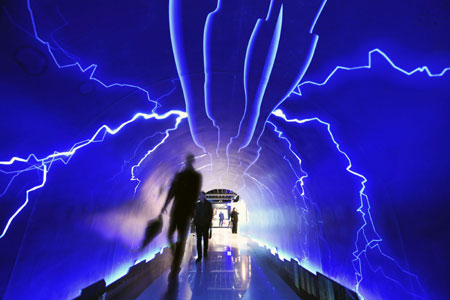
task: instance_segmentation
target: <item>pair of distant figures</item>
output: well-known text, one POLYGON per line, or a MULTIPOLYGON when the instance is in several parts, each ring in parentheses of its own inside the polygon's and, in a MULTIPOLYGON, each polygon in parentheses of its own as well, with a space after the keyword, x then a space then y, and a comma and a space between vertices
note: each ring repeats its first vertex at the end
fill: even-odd
MULTIPOLYGON (((238 216, 239 214, 236 209, 237 208, 233 208, 233 210, 230 215, 231 222, 232 226, 232 233, 237 233, 238 216)), ((223 212, 220 212, 219 215, 219 227, 223 227, 224 217, 224 216, 223 212)))

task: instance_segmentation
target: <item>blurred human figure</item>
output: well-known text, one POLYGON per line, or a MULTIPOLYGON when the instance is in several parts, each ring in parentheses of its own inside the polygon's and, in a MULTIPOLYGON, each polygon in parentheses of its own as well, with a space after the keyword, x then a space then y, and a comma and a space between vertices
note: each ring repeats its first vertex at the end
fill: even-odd
POLYGON ((224 216, 223 212, 221 211, 219 214, 219 227, 222 227, 223 226, 224 216))
POLYGON ((237 233, 238 221, 238 217, 239 213, 237 211, 234 207, 231 213, 232 230, 232 233, 237 233))
POLYGON ((170 214, 170 221, 168 233, 169 242, 174 248, 174 256, 169 276, 169 280, 175 279, 181 270, 180 266, 183 258, 189 226, 194 212, 196 202, 199 196, 202 184, 202 175, 196 171, 193 166, 195 159, 194 155, 190 154, 186 158, 185 167, 181 172, 177 173, 172 181, 165 203, 162 209, 161 214, 166 211, 166 209, 173 198, 174 200, 170 214), (177 240, 176 244, 173 244, 173 236, 177 229, 177 240))
POLYGON ((209 232, 211 225, 213 215, 212 204, 207 200, 204 192, 201 192, 200 196, 200 200, 197 204, 194 217, 194 222, 196 227, 197 243, 197 248, 198 256, 196 261, 199 262, 202 258, 202 253, 204 258, 208 257, 207 256, 209 232), (202 247, 202 239, 203 241, 203 250, 202 247))

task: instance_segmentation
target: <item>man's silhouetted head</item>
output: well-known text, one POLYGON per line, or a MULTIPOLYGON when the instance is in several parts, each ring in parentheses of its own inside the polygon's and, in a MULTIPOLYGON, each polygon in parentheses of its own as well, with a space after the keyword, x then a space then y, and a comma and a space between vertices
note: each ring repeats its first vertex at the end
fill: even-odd
POLYGON ((186 160, 185 163, 186 167, 192 167, 195 160, 195 156, 193 154, 189 154, 186 156, 186 160))

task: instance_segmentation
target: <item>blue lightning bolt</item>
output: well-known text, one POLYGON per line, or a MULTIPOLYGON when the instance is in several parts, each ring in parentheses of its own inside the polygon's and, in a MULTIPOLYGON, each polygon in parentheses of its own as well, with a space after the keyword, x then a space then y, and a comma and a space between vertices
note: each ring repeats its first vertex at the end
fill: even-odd
POLYGON ((373 65, 372 64, 372 58, 374 54, 378 54, 382 56, 394 69, 408 76, 413 75, 417 73, 426 73, 430 77, 440 77, 446 74, 450 69, 450 67, 446 67, 439 73, 432 73, 427 66, 418 67, 410 71, 408 71, 396 65, 382 50, 376 48, 368 52, 368 61, 367 65, 358 66, 354 67, 338 66, 321 82, 305 81, 299 84, 296 91, 292 92, 297 95, 302 95, 301 91, 301 87, 308 85, 322 86, 326 85, 333 76, 340 70, 345 71, 352 71, 366 69, 371 69, 373 65))
MULTIPOLYGON (((176 0, 169 0, 169 24, 170 36, 174 58, 178 76, 180 80, 181 85, 185 100, 186 109, 189 113, 191 104, 188 100, 192 98, 192 92, 189 88, 189 78, 183 72, 187 69, 186 64, 186 60, 183 52, 179 50, 183 46, 182 33, 178 34, 176 30, 181 19, 179 10, 181 9, 177 5, 176 0)), ((188 117, 189 126, 194 143, 206 153, 207 153, 205 146, 200 143, 194 132, 193 120, 188 117)), ((204 37, 204 63, 205 81, 206 83, 207 69, 206 64, 208 60, 205 55, 205 46, 206 24, 205 22, 204 37)), ((205 107, 208 117, 216 128, 219 129, 216 125, 214 120, 210 117, 206 97, 206 84, 204 89, 205 97, 205 107)), ((220 9, 220 3, 219 1, 216 10, 220 9)))
MULTIPOLYGON (((160 106, 159 101, 151 99, 150 94, 147 90, 139 86, 127 83, 113 83, 107 84, 95 77, 95 73, 98 67, 98 64, 91 64, 87 67, 83 67, 79 62, 75 60, 75 62, 67 64, 61 64, 57 59, 55 55, 54 50, 50 43, 44 40, 39 36, 33 11, 31 7, 31 0, 27 0, 27 6, 31 20, 35 39, 46 47, 53 60, 58 68, 62 69, 67 68, 76 67, 83 73, 90 71, 89 75, 89 79, 96 82, 106 88, 117 87, 127 87, 136 89, 145 94, 147 100, 155 104, 153 112, 160 106)), ((70 54, 69 54, 58 45, 57 49, 62 51, 65 55, 72 59, 76 57, 70 54)), ((67 25, 67 21, 63 18, 64 22, 65 22, 63 26, 56 29, 53 33, 58 30, 67 25)), ((62 15, 58 10, 59 15, 63 16, 62 15)), ((161 96, 164 97, 165 95, 161 96)))
MULTIPOLYGON (((119 126, 113 129, 106 125, 101 126, 94 134, 91 138, 74 144, 70 150, 62 152, 55 151, 54 153, 43 158, 39 158, 34 154, 30 154, 27 158, 14 157, 6 161, 0 161, 0 165, 11 166, 16 163, 32 164, 29 167, 13 171, 0 170, 0 172, 7 174, 14 174, 0 196, 1 197, 5 194, 13 182, 20 174, 33 170, 39 170, 42 174, 42 183, 27 190, 24 202, 9 219, 6 224, 0 237, 0 239, 4 237, 14 219, 25 207, 29 201, 29 194, 45 186, 47 175, 51 168, 53 162, 58 161, 68 164, 71 158, 78 150, 96 142, 102 142, 107 134, 114 135, 119 132, 127 125, 141 118, 160 120, 165 119, 173 115, 177 115, 176 121, 174 127, 166 130, 164 138, 155 146, 150 150, 146 154, 132 170, 131 180, 138 181, 135 191, 139 185, 139 180, 134 173, 135 168, 139 166, 143 161, 146 158, 162 144, 164 143, 169 136, 170 132, 176 130, 183 119, 188 117, 185 111, 172 110, 163 114, 159 114, 155 113, 155 109, 160 105, 157 100, 167 96, 175 90, 175 86, 166 94, 162 95, 159 99, 155 100, 151 99, 149 92, 143 88, 132 84, 124 83, 118 83, 106 84, 94 76, 98 64, 92 64, 87 67, 83 68, 74 55, 67 52, 56 41, 57 48, 54 48, 49 42, 45 41, 39 37, 37 28, 30 0, 27 0, 27 6, 31 20, 35 39, 46 47, 53 60, 57 67, 61 69, 73 67, 77 67, 80 71, 84 73, 90 70, 89 79, 100 84, 105 88, 109 88, 117 86, 134 88, 144 93, 148 101, 155 103, 155 107, 150 114, 146 113, 137 113, 129 120, 124 122, 119 126), (57 59, 54 53, 55 50, 60 50, 69 58, 76 61, 74 63, 66 64, 61 64, 57 59)), ((65 23, 50 33, 53 40, 54 33, 68 24, 58 9, 58 13, 65 23)), ((8 17, 14 25, 26 32, 26 30, 14 23, 5 8, 8 17)))
POLYGON ((0 239, 3 238, 7 231, 10 225, 13 220, 28 203, 29 201, 29 194, 32 192, 41 188, 45 185, 47 178, 48 167, 47 165, 43 165, 40 167, 36 167, 36 169, 41 170, 43 173, 42 179, 42 183, 27 190, 26 193, 26 199, 25 201, 16 211, 9 219, 1 235, 0 234, 0 239))
MULTIPOLYGON (((341 150, 330 130, 331 125, 317 118, 301 120, 294 119, 289 121, 282 111, 278 108, 285 99, 282 99, 271 114, 284 119, 288 122, 295 122, 301 124, 306 122, 315 121, 327 126, 329 133, 339 152, 345 156, 349 163, 346 171, 362 179, 361 183, 362 187, 360 191, 361 201, 361 206, 357 211, 361 213, 365 224, 358 230, 355 245, 356 249, 353 254, 354 258, 354 265, 357 282, 356 288, 357 292, 363 278, 361 270, 360 259, 361 255, 366 255, 367 249, 378 249, 381 255, 392 262, 404 273, 415 278, 423 292, 425 292, 418 278, 418 276, 403 269, 396 260, 382 252, 379 244, 382 240, 376 231, 370 213, 370 204, 367 196, 364 192, 367 179, 361 174, 354 172, 351 168, 351 161, 347 154, 341 150), (367 214, 374 233, 376 237, 369 242, 365 234, 364 229, 368 224, 365 218, 366 214, 362 210, 365 201, 368 206, 367 214), (362 233, 367 242, 364 249, 358 249, 359 234, 362 233)), ((419 67, 409 71, 403 69, 398 66, 380 49, 377 48, 372 50, 368 53, 368 65, 352 67, 338 66, 329 74, 323 82, 317 82, 307 81, 300 83, 297 87, 297 91, 293 90, 292 93, 301 95, 300 87, 306 85, 324 86, 339 70, 349 71, 365 69, 372 69, 372 58, 373 54, 380 54, 396 70, 408 76, 421 72, 425 72, 430 77, 440 77, 446 74, 450 67, 444 68, 440 73, 432 73, 427 66, 419 67)), ((264 130, 256 141, 259 147, 256 158, 247 168, 244 172, 244 176, 250 168, 258 161, 262 149, 259 143, 264 130)), ((305 198, 303 186, 303 177, 300 181, 301 192, 299 192, 305 198)), ((287 139, 283 138, 289 144, 289 149, 292 154, 291 144, 287 139)), ((401 285, 399 282, 392 278, 385 276, 387 278, 401 285)), ((282 133, 278 131, 275 126, 275 133, 276 131, 282 139, 282 133)), ((377 268, 370 266, 374 272, 382 268, 377 268)), ((275 125, 267 120, 265 124, 275 125)), ((322 11, 326 1, 322 4, 322 11)), ((299 161, 301 163, 297 155, 293 153, 299 161)), ((422 296, 414 294, 415 296, 422 298, 422 296)), ((313 54, 315 47, 312 47, 313 54)), ((408 289, 404 289, 409 293, 408 289)))
MULTIPOLYGON (((248 121, 252 123, 250 131, 245 138, 245 139, 240 146, 238 153, 244 148, 248 146, 256 128, 257 119, 259 118, 261 105, 265 91, 267 87, 273 67, 278 49, 281 33, 283 14, 283 6, 281 6, 272 38, 256 93, 254 97, 255 104, 252 105, 252 120, 248 121)), ((227 162, 227 169, 228 171, 230 162, 229 155, 231 144, 241 135, 242 128, 247 112, 249 105, 249 97, 248 85, 249 77, 250 61, 257 36, 263 25, 268 23, 271 15, 274 4, 273 0, 270 3, 267 14, 265 19, 258 19, 254 27, 248 43, 244 63, 244 68, 243 85, 245 98, 243 115, 240 121, 237 133, 234 137, 230 138, 226 148, 227 162)))
MULTIPOLYGON (((361 260, 361 256, 366 254, 369 249, 377 249, 383 257, 391 261, 405 274, 414 277, 424 294, 424 289, 416 275, 403 269, 397 261, 393 258, 384 253, 381 249, 380 244, 383 240, 378 233, 375 228, 370 211, 371 208, 367 194, 365 194, 365 190, 367 181, 366 177, 352 169, 353 167, 351 160, 347 153, 342 150, 340 145, 336 140, 331 130, 331 124, 324 121, 316 117, 299 120, 300 119, 289 119, 281 109, 277 109, 271 114, 282 119, 286 122, 300 124, 304 124, 310 122, 316 122, 326 126, 327 130, 332 141, 335 145, 337 150, 346 158, 348 165, 346 168, 347 172, 361 179, 361 188, 359 192, 360 196, 360 206, 357 210, 361 215, 364 223, 358 231, 357 230, 355 245, 355 251, 352 253, 354 257, 353 261, 353 265, 357 282, 355 288, 358 293, 359 291, 359 286, 363 279, 361 260), (360 234, 366 242, 364 249, 360 249, 359 245, 360 241, 360 234), (370 230, 372 235, 376 236, 370 240, 366 234, 366 229, 370 230), (367 204, 366 212, 362 211, 367 204)), ((402 286, 399 281, 387 276, 384 276, 398 284, 407 292, 419 298, 424 298, 423 296, 411 293, 410 291, 402 286)), ((375 269, 371 266, 373 271, 382 270, 381 266, 375 269)))
POLYGON ((309 33, 312 34, 313 34, 314 29, 317 22, 327 2, 327 0, 324 0, 321 4, 321 5, 318 12, 315 17, 311 26, 309 33))
MULTIPOLYGON (((253 106, 252 112, 251 129, 242 145, 240 145, 240 150, 248 146, 256 128, 256 122, 259 118, 261 105, 265 91, 267 87, 274 64, 280 40, 283 17, 283 5, 281 5, 273 35, 270 44, 259 83, 258 82, 258 87, 254 97, 255 104, 253 106)), ((249 74, 248 74, 250 67, 250 61, 257 35, 264 23, 268 23, 270 18, 274 3, 272 0, 265 20, 258 19, 255 26, 249 41, 245 59, 244 74, 245 109, 244 113, 247 111, 249 94, 248 89, 249 74)), ((243 118, 240 123, 242 127, 243 118)), ((240 132, 239 128, 238 135, 240 132)))
POLYGON ((261 182, 254 177, 247 173, 247 174, 243 175, 249 178, 255 182, 260 190, 262 195, 265 193, 262 193, 261 187, 267 191, 271 196, 272 202, 275 203, 275 204, 280 212, 281 212, 281 209, 278 203, 278 201, 276 201, 273 193, 271 189, 261 182))
MULTIPOLYGON (((138 150, 139 150, 142 145, 143 144, 148 140, 158 135, 162 135, 166 136, 165 132, 159 131, 160 132, 156 132, 150 136, 149 136, 145 138, 137 145, 133 154, 130 158, 124 161, 122 165, 121 170, 116 173, 110 180, 111 181, 113 180, 122 173, 125 169, 126 165, 136 158, 138 150)), ((207 155, 206 153, 195 157, 196 160, 203 157, 207 155)), ((135 168, 139 167, 141 163, 139 163, 133 166, 135 168)), ((185 162, 180 162, 179 164, 180 166, 180 170, 184 163, 185 162)), ((212 166, 209 164, 207 165, 202 167, 201 169, 202 169, 208 166, 212 166)), ((172 131, 175 129, 173 128, 168 131, 172 131)), ((0 193, 0 197, 2 196, 0 193)), ((200 169, 195 169, 198 170, 200 169)))
MULTIPOLYGON (((154 148, 147 153, 146 157, 158 147, 167 139, 169 132, 177 129, 182 119, 187 118, 187 114, 185 112, 177 110, 173 110, 161 115, 154 113, 147 114, 143 113, 137 113, 129 120, 123 123, 119 126, 113 129, 106 125, 101 126, 93 135, 92 137, 84 141, 76 143, 70 150, 62 152, 55 152, 43 158, 39 158, 32 154, 25 158, 14 157, 7 161, 0 161, 0 165, 10 166, 17 162, 29 164, 30 162, 34 166, 14 172, 18 174, 32 170, 38 170, 42 172, 42 183, 26 191, 26 198, 24 203, 9 219, 0 237, 1 239, 5 235, 10 225, 13 220, 27 204, 29 200, 29 194, 34 191, 43 187, 46 182, 47 174, 50 170, 53 162, 60 161, 67 165, 72 157, 78 150, 96 142, 102 142, 107 134, 114 135, 120 132, 124 127, 138 119, 154 119, 159 120, 166 119, 170 116, 177 115, 175 127, 167 130, 166 135, 161 142, 157 144, 154 148)), ((132 179, 137 180, 132 172, 132 179)), ((143 159, 139 162, 141 163, 143 159)), ((7 185, 9 186, 11 182, 7 185)))
MULTIPOLYGON (((334 138, 331 132, 331 126, 329 123, 322 121, 318 118, 313 118, 301 120, 295 119, 289 120, 281 109, 275 109, 272 114, 283 119, 287 122, 294 122, 300 124, 311 121, 315 121, 327 126, 328 131, 333 142, 340 153, 345 156, 349 164, 347 168, 348 172, 362 179, 361 183, 362 187, 360 191, 361 205, 357 211, 361 213, 364 223, 357 233, 357 238, 355 242, 355 251, 353 252, 355 273, 357 281, 356 288, 357 292, 360 284, 363 279, 361 269, 361 255, 366 255, 367 251, 375 249, 384 257, 388 260, 391 261, 404 273, 415 278, 423 294, 425 294, 424 289, 416 275, 403 269, 397 261, 384 253, 381 249, 379 243, 383 241, 375 229, 370 212, 370 205, 368 197, 364 192, 367 179, 362 175, 351 170, 352 165, 350 159, 346 153, 341 150, 339 145, 334 138), (367 212, 372 229, 376 237, 369 241, 366 236, 364 229, 368 224, 365 218, 366 214, 362 210, 365 201, 368 207, 367 212), (367 242, 364 249, 359 249, 358 244, 361 232, 367 242)), ((408 76, 411 76, 418 73, 424 73, 431 78, 444 76, 450 69, 450 67, 443 68, 440 72, 434 73, 426 66, 418 67, 410 71, 405 70, 393 62, 388 55, 378 48, 376 48, 368 52, 368 63, 364 65, 352 67, 340 66, 335 67, 333 71, 321 82, 305 81, 299 84, 292 94, 302 95, 300 87, 309 85, 320 86, 325 86, 338 71, 353 71, 373 68, 373 54, 381 55, 389 64, 392 68, 408 76)), ((413 294, 402 286, 397 280, 386 275, 383 271, 381 267, 374 268, 369 264, 370 268, 375 272, 380 270, 386 278, 400 285, 407 292, 419 298, 423 298, 423 296, 413 294)))
MULTIPOLYGON (((287 91, 286 95, 279 100, 275 106, 273 110, 276 110, 290 95, 295 90, 309 67, 312 61, 316 48, 319 36, 315 34, 313 34, 313 30, 317 21, 319 18, 326 4, 327 0, 324 0, 321 4, 321 6, 319 10, 316 14, 312 24, 309 32, 312 34, 312 43, 309 50, 308 54, 305 58, 306 60, 303 68, 295 80, 295 83, 291 90, 287 91)), ((270 113, 264 122, 264 126, 256 140, 256 144, 258 148, 257 154, 255 158, 248 166, 244 171, 243 174, 246 174, 248 171, 259 159, 262 148, 261 149, 260 141, 263 135, 268 121, 270 117, 270 113)), ((233 139, 237 138, 240 134, 242 123, 241 119, 237 136, 233 137, 230 141, 227 147, 227 156, 228 154, 228 149, 233 141, 233 139)), ((240 146, 238 153, 242 150, 250 145, 250 141, 254 133, 254 128, 250 137, 250 139, 245 144, 240 146)), ((265 90, 269 81, 264 81, 259 83, 263 85, 260 89, 265 90)), ((282 8, 281 6, 279 17, 277 22, 279 22, 282 17, 282 8)), ((260 103, 257 107, 257 113, 259 116, 260 103)), ((269 17, 272 6, 272 1, 269 10, 268 17, 269 17)), ((276 51, 273 51, 272 55, 276 55, 276 51)), ((270 69, 274 66, 272 61, 272 66, 269 65, 270 69)), ((278 42, 280 37, 274 39, 278 42)), ((270 72, 266 76, 270 77, 270 72)), ((247 106, 247 96, 245 105, 247 106)), ((258 22, 255 27, 257 29, 258 22)), ((247 63, 247 57, 246 58, 246 65, 247 63)), ((263 20, 257 20, 260 22, 263 20)), ((281 25, 276 25, 281 27, 281 25)), ((245 75, 244 78, 245 81, 245 75)))
POLYGON ((152 153, 161 145, 166 141, 169 136, 171 132, 177 129, 181 121, 185 118, 187 118, 187 113, 183 112, 176 118, 176 122, 173 128, 166 130, 164 138, 156 145, 143 156, 138 163, 131 168, 131 172, 132 176, 131 180, 133 181, 137 181, 138 182, 135 188, 135 194, 141 182, 138 177, 136 177, 134 172, 136 168, 140 167, 144 160, 152 153))
MULTIPOLYGON (((180 111, 171 111, 163 115, 151 114, 137 114, 130 120, 124 123, 115 130, 110 129, 108 126, 104 125, 96 132, 92 138, 86 141, 75 144, 70 151, 62 152, 57 152, 44 158, 39 159, 33 154, 27 157, 26 159, 15 157, 7 161, 0 162, 0 165, 12 165, 16 162, 28 163, 33 162, 33 166, 19 171, 15 171, 15 175, 8 184, 7 189, 14 179, 23 171, 28 171, 32 169, 38 170, 42 172, 42 183, 26 191, 26 201, 9 220, 0 238, 4 236, 10 224, 14 218, 28 203, 28 194, 44 186, 46 181, 48 171, 55 160, 59 160, 66 164, 77 150, 92 143, 102 141, 107 133, 111 135, 115 134, 128 124, 138 118, 152 115, 154 119, 166 118, 173 114, 178 115, 175 127, 168 130, 164 139, 158 146, 168 138, 168 131, 175 130, 178 126, 182 119, 187 118, 187 113, 180 111), (101 139, 97 141, 97 137, 102 135, 101 139), (34 159, 38 164, 34 163, 34 159)), ((89 79, 97 82, 106 88, 114 86, 123 86, 135 88, 144 93, 149 101, 155 103, 155 110, 159 104, 156 100, 151 99, 148 91, 136 85, 115 83, 111 84, 106 84, 93 76, 98 66, 94 63, 84 69, 78 62, 65 65, 60 64, 56 59, 53 52, 54 48, 48 43, 39 38, 30 4, 30 0, 27 2, 33 26, 35 38, 40 42, 45 45, 56 64, 60 68, 77 67, 84 73, 91 69, 89 79)), ((291 122, 302 124, 306 122, 315 121, 327 126, 328 131, 332 140, 335 144, 338 151, 346 157, 349 163, 346 171, 362 179, 361 183, 362 187, 360 191, 361 199, 361 206, 358 210, 362 215, 365 223, 358 232, 358 239, 360 231, 365 236, 363 228, 367 225, 365 218, 365 213, 361 211, 365 200, 369 206, 368 215, 375 234, 376 232, 371 219, 368 198, 364 193, 366 178, 362 175, 351 170, 351 162, 349 157, 341 150, 339 145, 335 140, 330 130, 331 125, 316 118, 302 120, 294 119, 288 119, 280 109, 276 109, 272 114, 283 119, 287 122, 291 122)), ((369 52, 369 60, 368 65, 356 67, 336 67, 332 73, 322 82, 318 83, 310 81, 303 82, 297 86, 297 91, 293 91, 294 94, 301 95, 300 87, 309 84, 320 86, 324 86, 336 72, 340 70, 352 71, 350 70, 369 69, 372 67, 372 54, 377 53, 383 56, 391 65, 391 66, 409 76, 417 72, 425 72, 431 77, 443 76, 450 68, 446 68, 440 73, 434 74, 426 67, 421 67, 408 72, 398 67, 379 49, 375 49, 369 52)), ((377 248, 381 252, 379 242, 383 241, 379 237, 370 241, 364 250, 360 250, 356 244, 355 261, 360 261, 360 257, 368 248, 372 249, 377 248)), ((357 288, 362 279, 362 272, 356 272, 358 280, 357 288)), ((135 168, 156 148, 148 152, 135 168)), ((301 179, 300 184, 302 191, 301 193, 304 197, 303 182, 301 179)), ((317 20, 317 17, 311 28, 311 32, 317 20)), ((258 156, 254 162, 258 159, 261 149, 259 149, 258 156)), ((396 262, 387 255, 384 255, 388 258, 396 262)), ((6 189, 0 196, 6 193, 6 189)), ((325 4, 324 0, 321 10, 325 4)), ((220 0, 217 7, 219 8, 220 0)), ((249 166, 246 171, 251 167, 249 166)))
POLYGON ((59 9, 60 8, 56 8, 57 13, 61 18, 63 20, 63 24, 54 30, 50 33, 50 37, 53 43, 53 44, 57 46, 57 50, 60 50, 66 56, 70 58, 75 61, 80 61, 80 59, 76 56, 74 54, 70 53, 63 48, 56 40, 54 37, 54 36, 57 32, 65 27, 69 24, 65 17, 62 14, 59 9))
MULTIPOLYGON (((316 203, 315 203, 305 195, 304 180, 309 176, 307 172, 303 169, 302 165, 302 161, 300 157, 292 148, 292 144, 289 140, 284 134, 273 122, 267 121, 267 124, 270 124, 273 128, 274 132, 278 135, 278 138, 284 141, 288 146, 289 152, 294 156, 297 161, 300 171, 304 175, 300 176, 298 175, 290 160, 284 154, 283 158, 288 164, 293 173, 297 179, 297 180, 294 184, 292 191, 295 200, 295 204, 298 212, 300 207, 302 211, 302 216, 297 213, 298 219, 303 219, 306 224, 308 224, 308 222, 304 215, 306 213, 309 211, 308 206, 305 200, 309 200, 316 210, 318 222, 320 224, 324 223, 323 222, 320 212, 316 203), (303 201, 303 207, 299 206, 297 198, 295 191, 299 192, 300 196, 303 201), (298 186, 300 186, 301 191, 298 191, 298 186)), ((319 237, 324 243, 327 248, 328 253, 329 257, 331 252, 325 239, 323 235, 322 227, 319 227, 319 237)), ((308 258, 309 260, 309 256, 305 251, 303 259, 302 257, 302 264, 307 264, 308 258)), ((305 234, 305 245, 307 245, 307 237, 305 234)))
POLYGON ((217 3, 216 9, 210 13, 208 15, 205 22, 203 36, 203 47, 204 69, 204 73, 205 77, 204 86, 205 109, 207 117, 210 119, 213 125, 217 129, 218 133, 217 139, 216 154, 219 157, 220 138, 221 134, 220 127, 216 123, 212 116, 211 111, 211 103, 208 90, 209 89, 209 85, 211 73, 210 66, 210 59, 208 55, 210 51, 209 48, 210 44, 208 41, 208 37, 210 37, 212 28, 211 21, 214 15, 215 15, 219 12, 221 8, 222 0, 218 0, 217 3))
POLYGON ((164 135, 164 133, 162 132, 156 132, 150 136, 146 137, 137 145, 133 154, 129 159, 124 160, 120 171, 118 171, 115 175, 114 174, 110 180, 111 181, 113 180, 123 172, 128 163, 129 163, 134 159, 136 158, 138 150, 139 150, 142 145, 143 144, 148 140, 158 135, 164 135))

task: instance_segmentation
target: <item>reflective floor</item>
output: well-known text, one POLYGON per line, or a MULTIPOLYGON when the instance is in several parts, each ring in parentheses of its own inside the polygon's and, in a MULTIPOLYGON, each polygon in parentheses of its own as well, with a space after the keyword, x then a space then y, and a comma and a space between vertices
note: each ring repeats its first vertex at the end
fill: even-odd
POLYGON ((247 244, 247 239, 235 234, 231 234, 231 230, 227 228, 214 228, 212 237, 209 243, 208 258, 196 263, 196 256, 195 235, 189 249, 187 249, 181 272, 177 281, 169 283, 167 279, 168 275, 168 270, 141 294, 137 299, 164 299, 168 300, 201 299, 219 300, 252 299, 300 299, 269 267, 262 263, 257 263, 257 259, 251 257, 251 252, 247 244))

